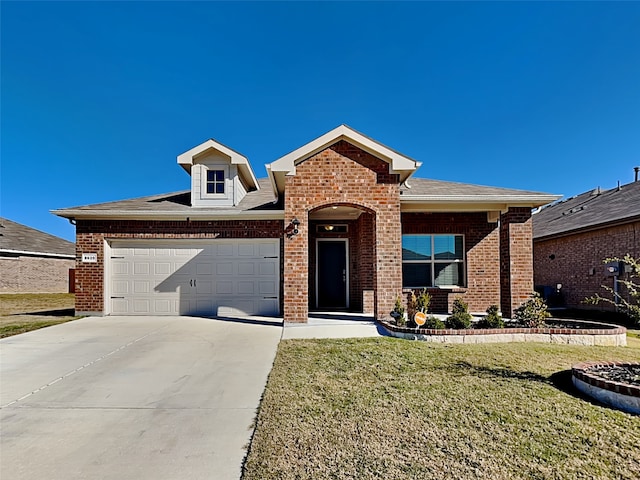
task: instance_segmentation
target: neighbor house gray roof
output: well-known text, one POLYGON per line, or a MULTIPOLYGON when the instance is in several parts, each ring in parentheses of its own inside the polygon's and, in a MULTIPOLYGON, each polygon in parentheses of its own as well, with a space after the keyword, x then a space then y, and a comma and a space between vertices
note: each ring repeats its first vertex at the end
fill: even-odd
POLYGON ((533 216, 533 231, 534 239, 563 235, 583 230, 600 228, 617 224, 640 220, 640 181, 631 183, 607 190, 596 189, 556 203, 544 208, 533 216))
POLYGON ((27 255, 51 257, 64 257, 75 258, 75 244, 59 237, 40 231, 4 218, 0 218, 0 254, 5 255, 16 255, 20 254, 27 255))
MULTIPOLYGON (((276 201, 269 179, 258 179, 260 189, 248 192, 241 202, 236 207, 191 207, 190 202, 190 191, 184 191, 84 206, 75 207, 53 211, 54 214, 70 219, 83 218, 91 219, 110 218, 162 219, 166 220, 191 218, 192 220, 219 219, 284 219, 284 211, 282 199, 276 201)), ((412 187, 401 186, 401 202, 454 204, 459 205, 476 203, 510 205, 539 206, 556 200, 559 196, 544 193, 426 179, 413 178, 408 182, 412 187)))

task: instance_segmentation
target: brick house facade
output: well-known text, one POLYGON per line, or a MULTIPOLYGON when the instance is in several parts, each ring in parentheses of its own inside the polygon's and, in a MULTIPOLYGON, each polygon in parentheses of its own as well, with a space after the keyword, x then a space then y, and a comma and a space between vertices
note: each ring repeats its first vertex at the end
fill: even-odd
POLYGON ((555 292, 557 285, 561 285, 559 298, 551 298, 551 303, 556 303, 560 306, 578 309, 591 309, 614 310, 614 306, 603 302, 597 307, 583 303, 585 299, 597 293, 608 296, 602 285, 613 288, 614 278, 605 271, 604 259, 614 257, 622 257, 627 254, 640 259, 640 180, 608 190, 596 189, 544 208, 534 216, 534 277, 536 288, 543 293, 555 292))
POLYGON ((74 291, 71 280, 75 266, 75 247, 73 243, 63 239, 18 223, 2 218, 0 222, 0 293, 66 293, 74 291))
POLYGON ((424 286, 434 295, 434 311, 447 311, 456 295, 466 298, 472 311, 480 312, 497 303, 507 317, 533 290, 531 209, 558 197, 535 192, 461 184, 411 177, 421 164, 343 125, 267 165, 268 179, 256 180, 245 157, 212 139, 178 157, 178 162, 192 175, 192 191, 61 210, 57 214, 77 221, 76 310, 93 314, 199 314, 220 315, 222 311, 237 314, 266 314, 283 316, 286 322, 306 322, 310 310, 341 310, 361 312, 383 318, 388 316, 397 297, 424 286))

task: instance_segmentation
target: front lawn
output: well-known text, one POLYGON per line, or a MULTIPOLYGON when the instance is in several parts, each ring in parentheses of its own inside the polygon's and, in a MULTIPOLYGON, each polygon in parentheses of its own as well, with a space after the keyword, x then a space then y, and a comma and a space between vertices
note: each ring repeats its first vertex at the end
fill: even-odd
POLYGON ((509 479, 640 478, 640 418, 588 402, 572 390, 569 369, 572 364, 587 360, 640 360, 640 338, 628 337, 629 347, 589 347, 537 344, 443 345, 386 338, 339 340, 282 340, 263 398, 243 476, 244 480, 281 479, 450 479, 454 478, 509 479))
POLYGON ((79 318, 74 315, 74 294, 57 294, 45 293, 43 294, 0 294, 0 338, 27 332, 33 330, 62 323, 79 318))

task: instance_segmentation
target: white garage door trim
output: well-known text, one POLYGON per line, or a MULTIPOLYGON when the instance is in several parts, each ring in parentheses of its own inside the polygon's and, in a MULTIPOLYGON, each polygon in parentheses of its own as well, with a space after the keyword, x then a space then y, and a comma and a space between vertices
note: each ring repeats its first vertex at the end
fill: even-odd
POLYGON ((114 240, 105 241, 105 297, 106 313, 112 315, 199 315, 203 316, 254 315, 279 316, 280 276, 280 239, 152 240, 114 240))

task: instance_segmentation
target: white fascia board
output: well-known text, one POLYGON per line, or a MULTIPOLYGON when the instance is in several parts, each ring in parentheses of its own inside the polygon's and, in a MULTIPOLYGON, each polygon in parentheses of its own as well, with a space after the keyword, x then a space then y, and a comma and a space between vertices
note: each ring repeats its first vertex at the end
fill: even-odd
POLYGON ((32 251, 27 251, 7 249, 0 249, 0 253, 5 253, 15 255, 21 255, 34 256, 56 258, 75 259, 75 255, 65 254, 52 253, 32 251))
POLYGON ((184 220, 188 218, 192 220, 284 220, 284 210, 252 211, 222 210, 214 211, 202 209, 195 209, 191 211, 184 211, 180 212, 172 211, 132 211, 112 210, 108 211, 102 210, 70 210, 60 211, 52 211, 53 214, 69 219, 94 220, 160 220, 164 221, 169 220, 184 220))
POLYGON ((231 164, 238 165, 240 171, 242 171, 245 181, 249 184, 251 188, 259 189, 258 183, 253 171, 247 158, 241 154, 212 139, 209 139, 201 144, 185 152, 177 157, 177 163, 190 172, 194 157, 210 149, 216 150, 231 158, 231 164))

